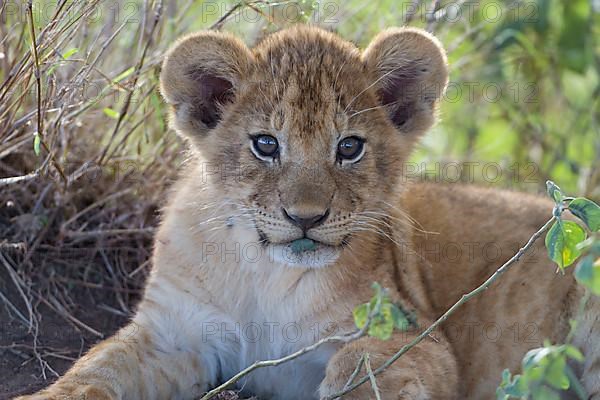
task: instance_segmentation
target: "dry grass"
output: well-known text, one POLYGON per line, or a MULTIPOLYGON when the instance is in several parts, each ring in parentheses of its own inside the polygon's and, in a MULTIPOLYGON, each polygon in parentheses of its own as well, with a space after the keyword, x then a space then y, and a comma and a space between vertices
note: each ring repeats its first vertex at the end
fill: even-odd
POLYGON ((175 137, 163 134, 164 118, 156 89, 156 74, 162 49, 157 45, 165 29, 161 4, 145 4, 142 22, 133 24, 102 18, 97 23, 95 15, 105 15, 110 9, 98 1, 60 1, 53 7, 51 2, 1 2, 0 50, 3 54, 0 93, 0 277, 7 279, 16 289, 0 297, 13 317, 25 325, 33 337, 29 351, 39 362, 43 375, 54 371, 46 359, 48 355, 38 339, 41 321, 53 312, 79 331, 101 338, 101 332, 77 316, 77 304, 71 294, 77 292, 91 297, 90 289, 107 297, 98 304, 111 313, 127 316, 138 293, 147 268, 153 228, 161 193, 176 169, 178 144, 175 137), (128 40, 132 45, 126 57, 119 40, 128 40))
MULTIPOLYGON (((103 333, 78 316, 79 309, 73 294, 80 293, 107 312, 120 316, 130 315, 148 270, 152 236, 165 189, 174 177, 182 160, 180 140, 168 132, 164 107, 157 89, 160 64, 165 49, 180 35, 199 28, 220 28, 245 8, 266 7, 264 2, 234 5, 206 15, 207 8, 194 6, 195 2, 129 1, 61 1, 0 1, 0 284, 0 302, 12 317, 26 327, 33 337, 31 351, 39 361, 43 373, 50 368, 38 339, 40 321, 53 312, 79 331, 98 337, 103 333)), ((264 18, 252 25, 257 34, 269 24, 264 18)))

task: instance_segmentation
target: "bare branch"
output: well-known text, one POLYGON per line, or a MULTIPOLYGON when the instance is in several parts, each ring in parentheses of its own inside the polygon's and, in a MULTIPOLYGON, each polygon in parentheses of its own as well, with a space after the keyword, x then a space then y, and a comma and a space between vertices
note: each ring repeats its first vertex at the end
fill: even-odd
POLYGON ((373 390, 376 398, 376 400, 381 400, 381 395, 379 391, 379 389, 377 385, 375 376, 373 373, 370 362, 369 353, 365 353, 364 358, 364 362, 368 377, 369 377, 371 384, 373 390))
POLYGON ((366 353, 363 353, 355 369, 348 380, 344 388, 345 389, 351 385, 354 381, 360 372, 364 363, 365 359, 366 353))
MULTIPOLYGON (((375 376, 381 373, 407 352, 414 347, 429 335, 451 315, 459 308, 474 297, 480 294, 486 290, 502 275, 524 255, 550 226, 557 217, 553 216, 537 231, 533 234, 525 245, 514 255, 490 276, 488 279, 475 289, 464 295, 440 317, 419 335, 408 344, 404 346, 383 364, 372 373, 375 376)), ((358 382, 347 387, 338 392, 325 398, 324 400, 331 400, 336 399, 350 392, 366 382, 370 379, 369 374, 361 378, 358 382)))
POLYGON ((30 180, 39 176, 39 171, 35 171, 26 175, 13 177, 4 178, 0 178, 0 187, 22 182, 30 180))
POLYGON ((277 359, 256 362, 238 373, 224 383, 206 393, 200 400, 207 400, 212 398, 232 385, 256 369, 265 367, 276 366, 288 362, 316 349, 322 345, 327 343, 338 342, 347 343, 358 339, 366 334, 374 317, 379 314, 381 308, 383 293, 368 316, 366 323, 361 329, 349 334, 332 336, 327 337, 284 357, 277 359))

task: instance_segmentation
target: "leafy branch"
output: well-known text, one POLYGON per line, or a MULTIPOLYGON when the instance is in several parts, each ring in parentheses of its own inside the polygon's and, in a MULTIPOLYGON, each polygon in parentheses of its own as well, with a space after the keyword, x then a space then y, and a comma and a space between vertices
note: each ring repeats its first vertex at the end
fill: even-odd
MULTIPOLYGON (((600 207, 589 199, 565 197, 561 189, 549 180, 546 185, 548 194, 556 203, 552 214, 556 220, 548 232, 545 241, 549 257, 556 263, 562 273, 581 256, 585 254, 575 269, 575 279, 588 290, 582 300, 578 316, 581 316, 591 292, 600 296, 600 241, 597 233, 600 229, 600 207), (593 234, 588 239, 586 229, 576 222, 562 220, 562 214, 567 209, 583 222, 593 234)), ((584 362, 584 356, 577 348, 570 344, 577 328, 577 320, 571 320, 571 329, 565 344, 553 345, 549 342, 545 342, 543 347, 530 350, 523 358, 521 374, 512 376, 508 369, 504 370, 501 383, 497 389, 496 394, 498 400, 507 400, 512 398, 540 400, 561 400, 560 392, 571 388, 580 400, 588 399, 585 389, 579 381, 568 361, 584 362)))
POLYGON ((556 222, 550 229, 545 241, 549 257, 557 264, 561 271, 573 264, 580 256, 585 255, 578 264, 575 270, 575 279, 596 295, 600 295, 600 240, 598 232, 600 231, 600 206, 588 199, 565 197, 560 188, 548 180, 547 185, 548 194, 554 199, 555 203, 553 214, 556 218, 556 222), (563 221, 560 216, 564 210, 568 210, 583 222, 593 234, 588 239, 586 230, 578 223, 571 221, 563 221))
MULTIPOLYGON (((409 343, 403 347, 379 367, 371 373, 375 376, 380 374, 407 352, 418 344, 427 337, 440 325, 444 322, 458 309, 474 297, 480 294, 490 287, 496 280, 508 270, 524 255, 552 224, 556 217, 552 216, 538 231, 533 234, 525 245, 514 255, 490 276, 487 280, 474 290, 464 295, 440 317, 426 329, 409 343)), ((364 376, 355 383, 350 385, 338 392, 325 398, 325 400, 331 400, 336 399, 352 391, 361 385, 370 380, 369 375, 364 376)))
POLYGON ((553 345, 546 341, 543 347, 530 350, 523 359, 522 366, 523 374, 512 377, 508 369, 504 370, 502 376, 502 381, 496 392, 497 400, 507 400, 511 398, 530 398, 542 400, 560 400, 560 395, 556 390, 568 390, 573 383, 575 392, 581 400, 587 399, 585 391, 577 379, 572 369, 567 363, 569 359, 581 362, 585 359, 581 352, 575 347, 569 344, 553 345))
POLYGON ((600 231, 600 207, 592 201, 585 198, 577 198, 565 197, 560 188, 550 181, 547 181, 547 191, 549 196, 554 199, 555 203, 553 214, 556 218, 556 222, 550 229, 545 241, 549 257, 557 264, 561 271, 572 264, 582 253, 583 248, 581 244, 586 240, 587 234, 584 228, 576 222, 562 220, 561 216, 564 211, 568 210, 579 219, 583 221, 590 231, 595 232, 600 231))

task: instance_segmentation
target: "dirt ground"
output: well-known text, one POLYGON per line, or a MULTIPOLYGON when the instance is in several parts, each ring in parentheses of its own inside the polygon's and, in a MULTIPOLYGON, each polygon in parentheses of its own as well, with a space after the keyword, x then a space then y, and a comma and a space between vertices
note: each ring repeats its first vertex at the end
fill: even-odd
MULTIPOLYGON (((101 338, 85 330, 78 328, 42 304, 38 309, 38 313, 41 317, 38 329, 36 342, 33 332, 29 332, 26 326, 9 307, 4 304, 0 307, 0 400, 10 399, 17 395, 31 393, 46 386, 56 379, 54 371, 59 374, 64 373, 75 359, 101 338)), ((94 298, 87 293, 80 291, 75 293, 73 300, 78 304, 72 315, 82 322, 106 336, 110 335, 126 322, 127 318, 118 316, 100 308, 94 298)), ((5 271, 0 268, 0 291, 6 295, 14 306, 23 311, 25 307, 5 271)))

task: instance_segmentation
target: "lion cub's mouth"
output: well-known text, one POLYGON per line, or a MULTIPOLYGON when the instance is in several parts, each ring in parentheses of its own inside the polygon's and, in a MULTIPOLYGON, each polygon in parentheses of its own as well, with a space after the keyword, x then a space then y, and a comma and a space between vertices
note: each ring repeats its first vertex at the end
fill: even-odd
POLYGON ((293 267, 316 268, 324 267, 333 263, 337 260, 341 251, 341 246, 330 245, 319 241, 304 237, 286 243, 270 244, 273 250, 274 259, 293 267))
POLYGON ((289 243, 290 250, 295 254, 298 254, 305 251, 311 251, 317 248, 319 242, 306 237, 304 238, 297 239, 289 243))

